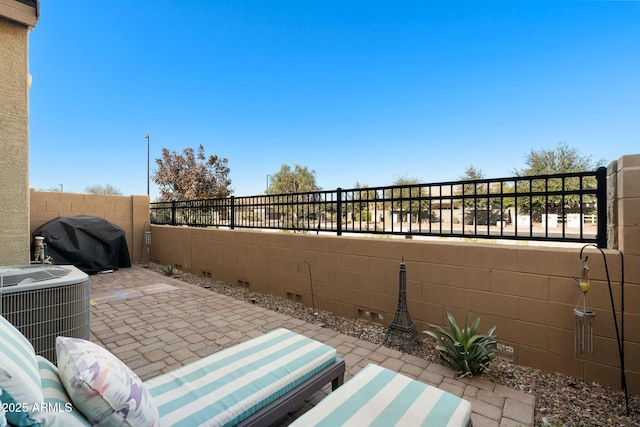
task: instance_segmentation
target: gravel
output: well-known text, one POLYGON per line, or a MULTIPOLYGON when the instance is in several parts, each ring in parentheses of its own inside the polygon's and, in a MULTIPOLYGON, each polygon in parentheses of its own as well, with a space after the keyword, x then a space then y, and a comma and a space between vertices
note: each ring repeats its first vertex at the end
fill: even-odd
MULTIPOLYGON (((629 404, 630 416, 626 416, 626 408, 624 392, 559 373, 553 373, 515 364, 499 358, 494 358, 489 367, 480 377, 488 380, 535 396, 535 422, 537 426, 640 426, 640 396, 629 396, 629 404)), ((243 301, 252 302, 262 307, 313 323, 321 323, 326 327, 344 334, 377 344, 382 344, 385 337, 385 328, 359 320, 345 318, 326 311, 316 310, 315 314, 311 308, 273 295, 256 293, 230 284, 174 270, 176 278, 243 301)), ((425 338, 420 348, 413 350, 411 354, 424 358, 432 362, 439 363, 439 356, 431 339, 425 338)), ((149 268, 162 273, 162 266, 149 263, 149 268)))

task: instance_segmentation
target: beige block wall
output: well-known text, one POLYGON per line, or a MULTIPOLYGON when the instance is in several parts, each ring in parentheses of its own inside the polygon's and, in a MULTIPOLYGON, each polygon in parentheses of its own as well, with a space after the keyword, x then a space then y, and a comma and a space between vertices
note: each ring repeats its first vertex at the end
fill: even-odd
POLYGON ((149 220, 149 196, 111 196, 55 192, 41 192, 31 189, 30 195, 31 205, 31 213, 30 228, 31 232, 44 223, 59 216, 71 216, 84 215, 100 217, 115 224, 124 229, 130 256, 132 263, 142 262, 146 254, 142 254, 143 246, 143 234, 145 225, 149 220))
POLYGON ((0 226, 0 265, 8 265, 25 264, 29 262, 29 160, 28 105, 28 27, 2 17, 0 12, 0 153, 0 226))
POLYGON ((625 360, 629 370, 627 377, 627 382, 636 385, 640 382, 640 357, 637 356, 640 352, 640 309, 640 155, 630 155, 623 157, 617 161, 616 201, 617 205, 618 242, 617 247, 624 255, 625 279, 624 293, 625 297, 625 337, 629 337, 629 340, 624 342, 625 360))
MULTIPOLYGON (((574 356, 573 337, 574 318, 573 309, 581 297, 573 281, 582 267, 579 257, 580 247, 570 248, 532 247, 520 245, 498 245, 338 236, 323 236, 287 233, 267 233, 237 230, 199 229, 181 227, 153 226, 152 258, 163 264, 174 264, 191 273, 210 276, 234 284, 246 282, 251 290, 299 300, 311 306, 310 282, 306 266, 298 274, 298 264, 306 260, 311 264, 316 307, 351 318, 361 318, 364 313, 382 314, 384 326, 393 319, 398 299, 398 271, 401 258, 405 258, 407 273, 407 291, 409 312, 419 331, 426 329, 428 323, 444 324, 444 314, 448 309, 461 321, 469 310, 482 318, 483 331, 496 324, 499 341, 514 348, 514 362, 553 371, 559 371, 616 387, 620 385, 614 326, 604 268, 598 253, 588 249, 593 290, 589 293, 588 304, 596 310, 595 331, 595 355, 574 356)), ((619 316, 621 267, 620 256, 616 251, 605 250, 619 316)), ((636 287, 627 298, 626 329, 636 331, 640 329, 640 294, 636 287)), ((639 367, 628 361, 629 387, 635 393, 640 393, 639 367)), ((629 353, 640 346, 640 333, 627 333, 626 343, 629 353)))

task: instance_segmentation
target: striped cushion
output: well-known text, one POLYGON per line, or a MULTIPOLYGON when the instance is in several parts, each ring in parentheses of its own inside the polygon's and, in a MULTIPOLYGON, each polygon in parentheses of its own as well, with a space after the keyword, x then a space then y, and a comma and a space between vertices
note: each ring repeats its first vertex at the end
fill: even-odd
POLYGON ((383 427, 398 426, 466 426, 470 424, 471 408, 470 403, 456 396, 376 365, 370 364, 334 392, 330 394, 317 405, 299 418, 291 426, 379 426, 383 427))
POLYGON ((4 317, 0 316, 0 386, 4 388, 18 403, 29 403, 42 402, 43 398, 39 373, 34 348, 26 338, 12 325, 7 321, 4 317))
POLYGON ((218 352, 185 366, 146 381, 146 385, 159 409, 161 425, 182 426, 214 425, 219 426, 234 425, 286 393, 336 360, 336 350, 317 341, 281 328, 261 336, 218 352))
MULTIPOLYGON (((4 406, 6 405, 1 405, 0 408, 0 427, 2 427, 6 426, 7 422, 4 410, 4 406)), ((2 400, 2 390, 0 387, 0 403, 2 400)))
POLYGON ((77 409, 73 405, 60 380, 57 367, 49 361, 41 356, 37 356, 38 363, 43 390, 47 411, 43 412, 35 419, 43 425, 50 426, 73 427, 90 427, 91 425, 77 409))

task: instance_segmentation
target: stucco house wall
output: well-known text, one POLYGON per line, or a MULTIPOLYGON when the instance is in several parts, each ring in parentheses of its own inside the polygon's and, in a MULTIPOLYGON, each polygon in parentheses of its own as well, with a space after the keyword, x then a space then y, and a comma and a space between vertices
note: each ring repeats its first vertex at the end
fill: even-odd
POLYGON ((25 264, 29 262, 29 126, 28 117, 29 113, 28 94, 30 83, 30 76, 28 70, 28 47, 29 31, 35 26, 37 18, 37 8, 12 0, 0 0, 0 154, 0 247, 0 265, 25 264))

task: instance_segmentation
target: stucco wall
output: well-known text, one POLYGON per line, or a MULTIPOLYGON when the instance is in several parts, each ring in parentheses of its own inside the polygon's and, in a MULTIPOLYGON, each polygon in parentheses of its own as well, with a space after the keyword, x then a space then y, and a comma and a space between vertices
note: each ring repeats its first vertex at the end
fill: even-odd
POLYGON ((0 265, 24 264, 29 262, 29 183, 28 94, 28 27, 0 17, 0 80, 0 154, 0 226, 0 265))
POLYGON ((84 215, 101 217, 119 226, 124 229, 132 263, 142 262, 142 252, 144 226, 149 222, 149 196, 111 196, 54 192, 39 192, 31 189, 30 195, 31 203, 31 210, 30 227, 31 231, 48 221, 59 216, 71 216, 84 215))

